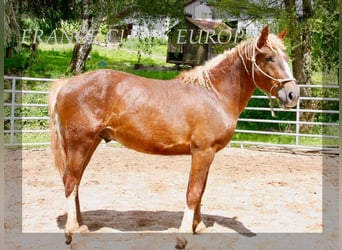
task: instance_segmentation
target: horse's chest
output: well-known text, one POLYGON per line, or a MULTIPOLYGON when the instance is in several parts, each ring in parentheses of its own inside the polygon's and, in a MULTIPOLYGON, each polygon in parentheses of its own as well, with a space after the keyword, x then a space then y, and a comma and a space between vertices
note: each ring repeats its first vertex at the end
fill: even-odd
POLYGON ((213 131, 215 131, 215 140, 218 141, 223 144, 227 144, 229 142, 233 135, 237 124, 237 118, 229 116, 230 115, 224 115, 220 117, 222 118, 212 122, 211 121, 212 125, 213 131))

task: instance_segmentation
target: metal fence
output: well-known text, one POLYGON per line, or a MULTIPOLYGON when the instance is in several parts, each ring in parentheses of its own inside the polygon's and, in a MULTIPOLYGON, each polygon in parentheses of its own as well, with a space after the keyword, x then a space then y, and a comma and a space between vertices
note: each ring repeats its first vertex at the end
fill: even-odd
MULTIPOLYGON (((290 148, 294 147, 317 150, 338 150, 338 126, 339 114, 338 105, 339 99, 338 97, 339 85, 297 85, 301 88, 308 88, 315 93, 312 97, 300 97, 297 107, 286 111, 280 108, 274 108, 274 111, 282 118, 270 118, 270 109, 267 104, 269 99, 264 95, 253 95, 249 104, 242 114, 230 146, 240 146, 251 145, 281 147, 285 147, 290 148), (263 99, 266 104, 261 107, 253 106, 253 100, 263 99), (304 107, 305 102, 311 102, 315 108, 308 109, 304 107), (302 115, 315 117, 309 121, 303 121, 302 115), (302 129, 306 126, 308 129, 302 129)), ((47 97, 49 86, 54 79, 23 77, 5 76, 4 87, 5 129, 4 127, 5 147, 26 146, 36 147, 49 145, 49 132, 48 123, 49 119, 47 109, 47 97)))

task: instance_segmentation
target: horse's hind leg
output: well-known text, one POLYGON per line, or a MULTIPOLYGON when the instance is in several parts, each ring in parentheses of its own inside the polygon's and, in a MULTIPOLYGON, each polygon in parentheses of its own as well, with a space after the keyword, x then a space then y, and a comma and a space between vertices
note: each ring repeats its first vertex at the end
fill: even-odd
POLYGON ((83 223, 82 215, 81 214, 78 190, 82 176, 87 165, 93 153, 100 141, 96 141, 88 144, 83 143, 78 144, 77 148, 73 147, 67 149, 67 161, 66 168, 63 174, 63 181, 65 189, 65 194, 67 201, 67 221, 65 227, 66 244, 70 244, 72 240, 72 233, 79 232, 85 232, 89 230, 83 223))

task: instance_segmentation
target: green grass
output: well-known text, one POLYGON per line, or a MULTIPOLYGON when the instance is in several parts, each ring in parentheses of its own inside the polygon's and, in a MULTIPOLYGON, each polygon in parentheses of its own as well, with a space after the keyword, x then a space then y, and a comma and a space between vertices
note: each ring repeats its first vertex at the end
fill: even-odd
MULTIPOLYGON (((73 46, 72 44, 45 44, 43 43, 39 45, 39 50, 36 57, 30 57, 29 53, 25 50, 9 59, 5 57, 5 74, 13 74, 34 77, 60 78, 67 76, 66 72, 70 62, 72 54, 73 46)), ((137 54, 132 44, 128 44, 119 48, 113 47, 109 48, 93 45, 89 58, 86 63, 86 70, 90 71, 102 68, 109 68, 128 72, 150 78, 167 79, 175 77, 179 72, 175 70, 169 71, 152 70, 144 71, 133 70, 134 66, 137 62, 137 54)), ((143 54, 141 61, 142 65, 171 67, 174 65, 166 63, 166 45, 155 45, 151 54, 143 54)))
MULTIPOLYGON (((14 139, 13 143, 16 144, 35 143, 49 143, 50 141, 50 134, 48 133, 17 133, 14 135, 14 139)), ((8 144, 10 141, 10 134, 6 133, 4 136, 4 144, 8 144)))
POLYGON ((293 136, 289 136, 271 135, 253 134, 243 133, 238 132, 240 133, 235 133, 232 139, 232 140, 239 141, 244 141, 259 142, 268 143, 287 144, 295 144, 295 137, 293 136))
POLYGON ((175 78, 179 73, 178 71, 155 71, 133 70, 129 70, 125 71, 127 72, 144 77, 149 78, 155 79, 159 79, 166 80, 175 78))
MULTIPOLYGON (((266 143, 283 144, 296 145, 296 135, 271 135, 257 134, 236 132, 233 136, 232 140, 236 141, 240 141, 259 142, 266 143)), ((339 138, 322 138, 318 136, 303 136, 299 135, 298 141, 298 145, 305 146, 315 146, 338 147, 339 143, 339 138)), ((308 132, 306 134, 318 135, 322 134, 326 136, 338 136, 339 132, 337 127, 320 126, 316 125, 308 132)), ((259 131, 264 129, 253 129, 259 131)), ((247 127, 243 128, 251 130, 251 129, 247 127)))

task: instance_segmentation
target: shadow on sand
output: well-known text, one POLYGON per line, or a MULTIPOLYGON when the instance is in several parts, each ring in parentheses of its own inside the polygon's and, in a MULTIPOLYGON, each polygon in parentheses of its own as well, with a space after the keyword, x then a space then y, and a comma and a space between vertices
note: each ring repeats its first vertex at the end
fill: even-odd
MULTIPOLYGON (((137 210, 127 211, 105 210, 95 210, 91 211, 86 211, 82 212, 82 215, 84 222, 88 227, 91 232, 95 232, 103 228, 111 228, 122 232, 157 231, 164 231, 173 228, 178 228, 181 223, 183 212, 159 211, 145 211, 137 210)), ((249 237, 257 236, 251 231, 243 225, 243 223, 234 218, 203 214, 202 218, 207 228, 213 227, 214 223, 215 223, 222 227, 228 228, 244 236, 249 237)), ((64 228, 66 221, 67 215, 65 214, 57 217, 57 223, 59 228, 64 228)))

